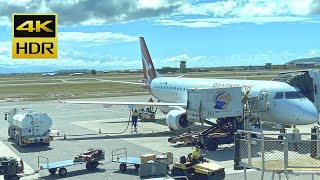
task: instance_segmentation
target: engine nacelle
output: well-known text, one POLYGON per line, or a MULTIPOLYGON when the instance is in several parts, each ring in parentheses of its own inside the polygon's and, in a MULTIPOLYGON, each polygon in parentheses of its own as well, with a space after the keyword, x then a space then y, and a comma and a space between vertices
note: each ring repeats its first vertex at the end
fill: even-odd
POLYGON ((170 110, 166 117, 166 123, 170 129, 177 130, 179 130, 184 129, 189 127, 191 123, 187 120, 187 117, 186 110, 170 110))

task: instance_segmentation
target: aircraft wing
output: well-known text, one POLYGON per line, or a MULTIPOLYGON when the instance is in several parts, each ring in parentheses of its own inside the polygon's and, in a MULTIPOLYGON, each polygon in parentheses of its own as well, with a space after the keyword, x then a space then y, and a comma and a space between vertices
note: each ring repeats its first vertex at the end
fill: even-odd
POLYGON ((91 104, 102 105, 105 107, 110 107, 113 105, 127 105, 129 109, 134 108, 142 108, 147 106, 154 107, 185 107, 188 105, 185 103, 171 103, 153 102, 123 102, 105 101, 72 101, 74 100, 69 101, 65 101, 59 100, 60 103, 80 104, 91 104))
POLYGON ((145 83, 135 82, 125 81, 121 81, 107 80, 99 79, 99 81, 110 82, 119 83, 128 84, 141 85, 145 85, 145 83))

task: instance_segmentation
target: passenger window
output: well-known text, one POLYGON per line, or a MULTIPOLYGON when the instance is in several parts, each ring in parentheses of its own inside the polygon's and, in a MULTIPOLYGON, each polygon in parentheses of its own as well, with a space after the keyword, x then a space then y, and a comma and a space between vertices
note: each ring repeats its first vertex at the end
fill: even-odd
POLYGON ((275 99, 283 99, 284 97, 283 92, 277 92, 274 98, 275 99))

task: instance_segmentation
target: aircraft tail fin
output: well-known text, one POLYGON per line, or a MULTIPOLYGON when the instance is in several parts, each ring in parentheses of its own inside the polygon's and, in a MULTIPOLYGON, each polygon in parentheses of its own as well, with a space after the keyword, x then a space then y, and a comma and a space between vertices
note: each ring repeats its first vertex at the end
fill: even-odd
POLYGON ((143 37, 140 37, 139 40, 140 40, 140 44, 141 50, 142 60, 144 76, 145 81, 148 86, 150 85, 152 80, 156 78, 160 78, 161 76, 157 71, 154 66, 150 55, 148 50, 147 46, 143 37))

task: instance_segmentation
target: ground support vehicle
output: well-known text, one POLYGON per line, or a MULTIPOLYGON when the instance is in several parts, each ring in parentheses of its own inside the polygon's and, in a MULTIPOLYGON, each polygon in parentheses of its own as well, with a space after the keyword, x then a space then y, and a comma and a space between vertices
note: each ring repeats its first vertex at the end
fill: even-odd
POLYGON ((154 107, 146 107, 143 109, 139 110, 139 119, 141 119, 141 122, 155 122, 155 118, 156 112, 154 111, 150 111, 152 110, 150 109, 154 107))
POLYGON ((215 163, 209 162, 205 159, 204 158, 200 158, 201 162, 197 164, 193 164, 185 158, 185 156, 180 157, 180 162, 177 162, 173 164, 173 168, 171 170, 171 175, 174 176, 185 176, 189 178, 189 179, 210 180, 221 180, 225 178, 225 174, 224 167, 215 163))
POLYGON ((16 158, 10 157, 9 158, 5 157, 0 157, 0 175, 2 175, 4 176, 4 180, 18 180, 22 177, 25 177, 33 175, 37 173, 37 171, 33 172, 35 173, 28 174, 24 174, 24 168, 23 161, 21 160, 19 161, 18 162, 16 158))
POLYGON ((50 174, 55 174, 58 170, 59 175, 62 177, 67 175, 67 171, 66 167, 71 166, 82 164, 86 164, 86 169, 89 170, 93 170, 100 164, 102 164, 98 162, 101 161, 105 159, 105 154, 104 150, 100 149, 88 149, 87 151, 75 157, 74 159, 70 160, 61 161, 55 162, 50 163, 48 158, 47 157, 39 156, 38 159, 38 165, 40 169, 40 170, 47 169, 49 169, 48 170, 50 174), (46 163, 41 164, 39 163, 44 162, 46 163))
POLYGON ((202 131, 198 131, 194 132, 186 133, 176 136, 168 138, 168 142, 172 143, 181 142, 186 143, 184 144, 198 145, 202 148, 206 148, 210 151, 216 151, 218 147, 218 145, 225 144, 229 144, 234 142, 234 133, 235 133, 237 129, 235 124, 236 120, 232 118, 228 118, 224 119, 219 119, 218 118, 217 123, 209 122, 211 121, 205 121, 212 126, 202 131))
POLYGON ((17 145, 24 146, 35 143, 41 143, 47 145, 53 140, 53 136, 50 136, 50 128, 52 125, 52 120, 46 113, 35 111, 31 109, 23 108, 14 108, 5 114, 5 120, 9 122, 8 131, 8 135, 10 139, 14 139, 17 145))
MULTIPOLYGON (((239 129, 253 129, 252 125, 246 122, 254 122, 255 118, 251 115, 258 110, 257 98, 251 98, 243 99, 242 94, 241 87, 231 87, 229 88, 208 88, 188 89, 187 114, 187 118, 189 122, 199 122, 207 124, 211 126, 202 131, 192 132, 169 138, 168 141, 172 143, 180 142, 189 143, 193 145, 198 145, 202 148, 205 148, 211 151, 216 151, 219 145, 234 143, 234 133, 239 129), (215 121, 211 119, 216 119, 216 123, 215 121)), ((259 131, 259 128, 255 128, 256 131, 259 131)))

